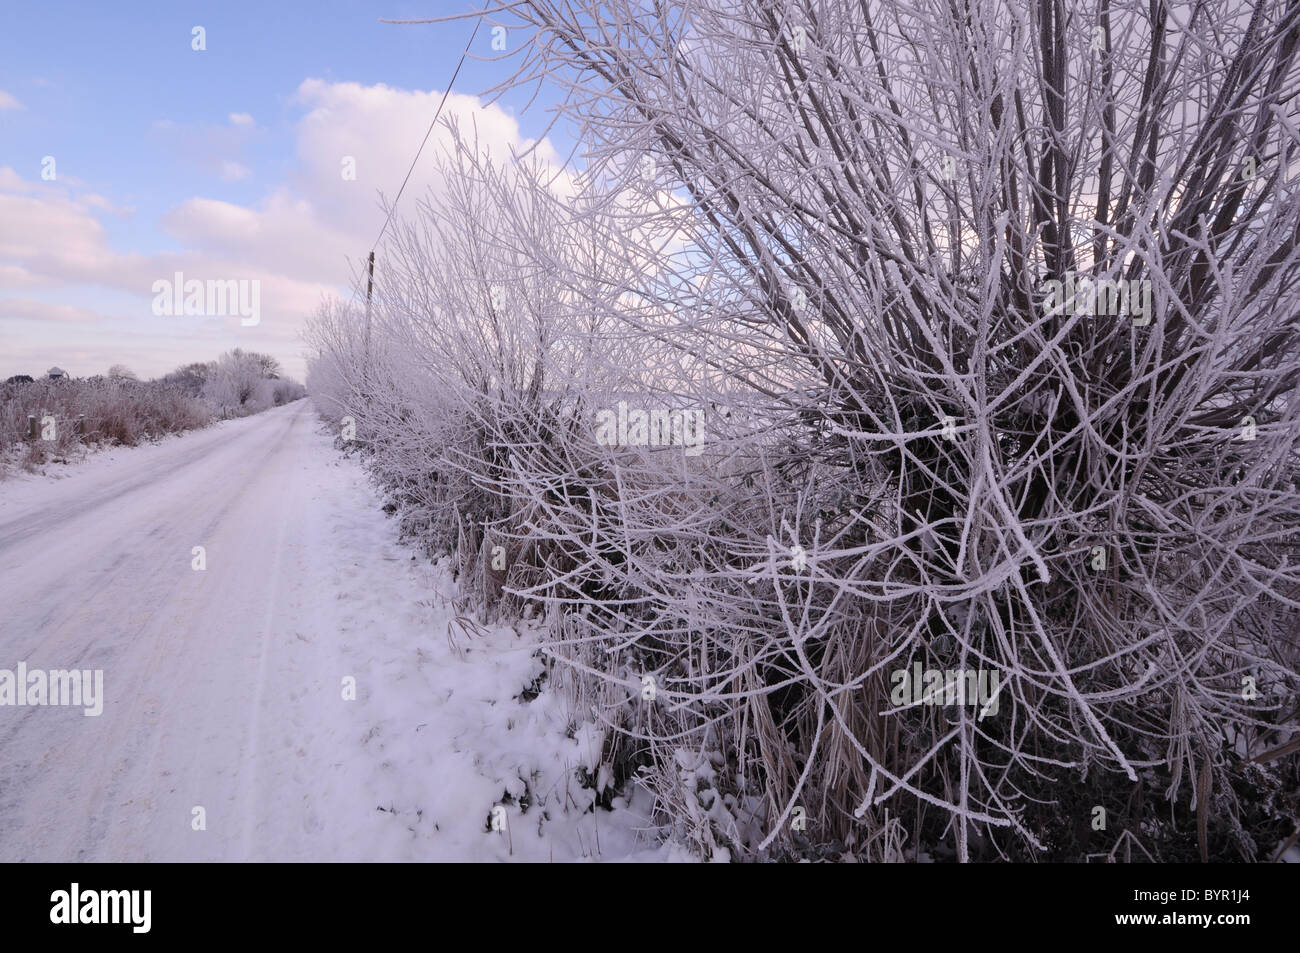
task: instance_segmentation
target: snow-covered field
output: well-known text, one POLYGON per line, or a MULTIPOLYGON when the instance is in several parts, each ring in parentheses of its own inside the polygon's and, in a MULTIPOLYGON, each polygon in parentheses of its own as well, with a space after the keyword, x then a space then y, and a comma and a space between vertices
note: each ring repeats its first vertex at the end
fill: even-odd
POLYGON ((0 669, 103 669, 103 714, 87 718, 79 707, 0 706, 0 861, 662 859, 677 855, 640 832, 645 817, 616 800, 614 811, 587 811, 595 792, 580 787, 578 769, 599 775, 597 730, 549 691, 528 702, 519 696, 542 670, 531 631, 489 626, 481 637, 452 626, 454 587, 446 572, 403 547, 358 463, 334 451, 308 400, 152 445, 95 453, 84 464, 0 481, 0 669), (502 803, 507 830, 491 830, 491 815, 502 803), (196 570, 194 547, 203 547, 206 568, 196 570))

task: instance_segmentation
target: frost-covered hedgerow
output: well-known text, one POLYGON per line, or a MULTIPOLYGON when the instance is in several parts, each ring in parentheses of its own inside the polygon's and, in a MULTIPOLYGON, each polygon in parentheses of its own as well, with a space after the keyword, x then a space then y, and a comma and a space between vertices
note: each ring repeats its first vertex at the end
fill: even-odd
POLYGON ((538 615, 547 626, 556 679, 613 728, 616 781, 654 791, 666 833, 732 856, 851 853, 857 857, 1264 859, 1294 830, 1299 767, 1283 750, 1295 730, 1300 596, 1300 413, 1292 396, 1300 372, 1299 131, 1293 115, 1300 13, 1286 3, 1169 5, 1110 2, 842 5, 719 0, 672 5, 529 1, 500 12, 531 35, 511 83, 556 82, 587 146, 577 172, 492 163, 464 144, 449 161, 448 191, 416 212, 385 248, 372 314, 331 303, 315 322, 311 385, 333 417, 349 419, 412 533, 459 558, 462 582, 488 611, 538 615))
POLYGON ((210 404, 165 381, 140 382, 128 379, 93 378, 82 380, 41 380, 0 384, 0 473, 9 462, 32 468, 50 460, 65 459, 85 445, 107 444, 132 446, 143 440, 207 426, 213 420, 210 404), (30 439, 30 419, 36 419, 37 439, 30 439))
POLYGON ((188 365, 157 380, 139 381, 125 368, 113 367, 108 377, 15 380, 0 384, 0 473, 12 462, 30 468, 51 460, 64 461, 87 446, 106 445, 133 446, 145 440, 208 426, 217 417, 245 416, 305 397, 304 385, 280 376, 278 362, 265 355, 234 349, 213 362, 188 365), (37 439, 31 439, 31 418, 37 422, 37 439))

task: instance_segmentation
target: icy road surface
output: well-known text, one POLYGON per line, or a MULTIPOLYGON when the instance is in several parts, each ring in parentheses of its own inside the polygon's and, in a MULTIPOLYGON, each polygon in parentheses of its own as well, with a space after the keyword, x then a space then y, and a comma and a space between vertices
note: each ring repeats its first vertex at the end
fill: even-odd
POLYGON ((496 627, 481 638, 448 631, 452 587, 445 573, 403 547, 358 464, 336 451, 307 400, 148 446, 99 453, 82 463, 0 481, 0 669, 103 669, 103 714, 87 718, 80 707, 0 706, 0 861, 622 859, 657 854, 635 836, 640 817, 616 800, 616 811, 587 811, 594 793, 577 782, 578 768, 597 774, 601 732, 546 691, 531 703, 518 696, 542 671, 531 632, 496 627), (493 832, 488 819, 495 805, 504 804, 508 829, 493 832), (206 569, 193 569, 194 547, 204 547, 206 569), (348 678, 356 680, 356 700, 346 699, 348 678))

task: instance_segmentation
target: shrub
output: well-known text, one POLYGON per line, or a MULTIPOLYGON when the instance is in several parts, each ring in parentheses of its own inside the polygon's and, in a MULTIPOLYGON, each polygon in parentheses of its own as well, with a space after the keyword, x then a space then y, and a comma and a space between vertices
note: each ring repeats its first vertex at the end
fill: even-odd
POLYGON ((492 165, 461 145, 446 178, 450 191, 392 239, 369 321, 334 303, 318 316, 312 370, 333 419, 347 416, 411 533, 456 555, 462 586, 488 610, 543 615, 558 682, 617 728, 606 756, 617 777, 652 791, 665 829, 706 853, 900 856, 1070 858, 1114 853, 1122 833, 1091 830, 1092 807, 1132 811, 1125 832, 1155 858, 1261 858, 1293 822, 1300 769, 1296 756, 1250 762, 1289 733, 1284 701, 1300 691, 1300 650, 1292 620, 1300 591, 1300 337, 1294 125, 1280 120, 1296 73, 1295 19, 1279 1, 1241 10, 1216 1, 1192 24, 1159 5, 1078 3, 1061 23, 1050 4, 1027 12, 995 3, 919 16, 902 7, 703 2, 681 19, 643 16, 641 4, 537 1, 510 8, 535 34, 520 81, 549 77, 571 85, 565 107, 586 129, 589 165, 575 182, 492 165), (704 411, 709 438, 702 453, 600 440, 593 416, 632 396, 643 405, 704 411), (896 675, 990 669, 999 675, 998 708, 898 701, 896 675), (1105 294, 1060 307, 1061 288, 1130 287, 1120 312, 1105 294), (959 50, 966 68, 936 76, 959 50))

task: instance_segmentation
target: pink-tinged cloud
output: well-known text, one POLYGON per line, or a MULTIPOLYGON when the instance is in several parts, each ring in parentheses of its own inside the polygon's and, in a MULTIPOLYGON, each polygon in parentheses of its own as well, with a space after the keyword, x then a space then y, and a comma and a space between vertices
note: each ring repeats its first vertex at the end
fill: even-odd
POLYGON ((0 297, 0 321, 16 319, 58 322, 96 322, 104 319, 104 315, 87 308, 56 304, 23 297, 0 297))

